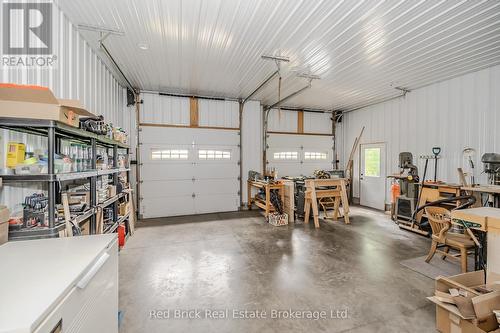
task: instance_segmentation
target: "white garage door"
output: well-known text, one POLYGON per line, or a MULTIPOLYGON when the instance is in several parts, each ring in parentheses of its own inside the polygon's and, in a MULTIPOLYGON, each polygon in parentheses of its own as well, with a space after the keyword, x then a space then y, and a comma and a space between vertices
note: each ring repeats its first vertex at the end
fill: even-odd
POLYGON ((270 134, 268 140, 267 160, 269 168, 276 168, 279 176, 311 176, 315 170, 319 169, 324 170, 333 170, 333 141, 332 136, 312 135, 270 134))
POLYGON ((238 131, 229 130, 161 127, 142 126, 140 135, 141 147, 141 214, 143 218, 148 218, 232 211, 238 210, 239 202, 239 163, 239 138, 238 131))

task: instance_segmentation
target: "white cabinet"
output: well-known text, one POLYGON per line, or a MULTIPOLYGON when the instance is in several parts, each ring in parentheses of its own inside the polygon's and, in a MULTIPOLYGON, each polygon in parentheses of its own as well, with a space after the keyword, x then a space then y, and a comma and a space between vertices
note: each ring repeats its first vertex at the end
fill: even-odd
POLYGON ((0 265, 2 269, 0 276, 0 309, 0 332, 35 332, 44 333, 58 332, 57 327, 62 332, 118 332, 118 248, 116 235, 97 235, 68 238, 13 242, 0 246, 0 265))

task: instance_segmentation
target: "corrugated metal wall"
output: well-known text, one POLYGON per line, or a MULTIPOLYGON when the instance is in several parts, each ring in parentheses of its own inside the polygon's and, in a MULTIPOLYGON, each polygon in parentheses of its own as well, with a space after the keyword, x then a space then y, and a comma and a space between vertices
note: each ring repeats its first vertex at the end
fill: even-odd
POLYGON ((332 114, 328 113, 304 112, 304 133, 310 133, 331 134, 332 132, 332 119, 331 121, 332 114))
MULTIPOLYGON (((272 109, 269 114, 268 121, 268 131, 275 132, 288 132, 297 133, 298 119, 297 111, 285 110, 272 109)), ((308 112, 304 112, 304 133, 327 134, 332 134, 332 128, 331 113, 308 112)))
POLYGON ((258 172, 262 172, 262 156, 263 152, 262 147, 263 132, 262 119, 262 110, 260 102, 256 101, 248 101, 244 106, 242 125, 242 149, 243 159, 242 157, 243 171, 242 175, 243 183, 243 201, 244 203, 248 202, 246 186, 246 181, 248 178, 248 171, 252 170, 258 172))
MULTIPOLYGON (((52 12, 54 53, 57 57, 57 63, 55 67, 50 69, 42 69, 22 68, 10 69, 2 68, 0 72, 1 82, 6 83, 31 84, 49 87, 54 93, 57 98, 70 99, 78 99, 90 111, 98 115, 103 115, 106 121, 112 123, 116 126, 123 126, 128 115, 124 116, 126 102, 124 102, 124 89, 114 77, 98 56, 81 36, 75 27, 55 4, 52 12)), ((0 192, 0 203, 8 206, 14 211, 18 211, 23 208, 19 205, 25 196, 44 189, 40 184, 25 184, 5 185, 0 192)), ((10 141, 26 143, 27 152, 36 149, 46 150, 47 144, 46 138, 1 130, 0 134, 1 156, 0 161, 1 168, 5 167, 4 160, 6 143, 10 141)))
POLYGON ((110 71, 82 37, 73 24, 69 21, 61 10, 54 3, 53 8, 53 51, 57 58, 57 62, 54 68, 33 69, 28 67, 12 69, 2 68, 1 73, 2 82, 47 86, 52 90, 57 98, 70 99, 78 99, 89 111, 99 115, 103 115, 107 121, 119 126, 123 126, 123 89, 110 71))
MULTIPOLYGON (((141 106, 140 112, 141 118, 141 123, 152 124, 177 125, 190 126, 190 101, 188 97, 181 97, 162 95, 155 93, 142 93, 141 96, 144 102, 141 106)), ((210 100, 198 98, 199 120, 199 126, 234 128, 239 128, 239 109, 238 102, 225 100, 210 100)))
POLYGON ((220 127, 239 128, 239 103, 235 101, 212 100, 200 99, 198 100, 199 116, 199 126, 220 127))
POLYGON ((143 100, 140 110, 140 119, 141 123, 156 124, 181 125, 189 126, 190 122, 190 107, 189 98, 179 97, 165 96, 157 94, 148 93, 144 93, 140 95, 143 100))
POLYGON ((297 132, 298 120, 296 111, 282 110, 274 109, 269 112, 268 121, 268 131, 283 132, 297 132))
MULTIPOLYGON (((487 182, 485 175, 480 175, 483 167, 480 161, 482 154, 488 152, 500 152, 500 65, 427 86, 413 91, 402 97, 345 114, 343 123, 344 163, 347 159, 354 141, 362 126, 366 127, 361 143, 387 142, 387 174, 398 172, 398 154, 403 151, 412 152, 422 177, 424 160, 417 158, 421 155, 431 155, 432 147, 438 146, 442 148, 441 158, 438 165, 438 179, 450 182, 458 182, 457 167, 466 166, 462 152, 465 147, 473 147, 477 152, 475 157, 476 171, 476 181, 487 182)), ((359 151, 354 164, 355 168, 354 196, 359 197, 359 151)), ((427 177, 433 177, 433 167, 427 177)), ((386 194, 386 201, 390 198, 386 194)))

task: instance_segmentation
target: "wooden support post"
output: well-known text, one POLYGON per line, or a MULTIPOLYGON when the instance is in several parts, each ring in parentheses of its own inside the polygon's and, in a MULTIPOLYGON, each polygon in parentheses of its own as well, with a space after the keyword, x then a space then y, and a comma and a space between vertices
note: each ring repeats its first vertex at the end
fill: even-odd
POLYGON ((302 134, 304 133, 304 111, 298 111, 297 114, 298 117, 297 122, 297 133, 302 134))
POLYGON ((247 201, 248 210, 251 210, 252 208, 252 190, 251 190, 252 188, 250 180, 248 180, 247 183, 247 191, 248 195, 247 197, 248 203, 247 201))
POLYGON ((61 196, 62 201, 63 205, 64 214, 66 230, 66 237, 71 237, 73 236, 73 232, 72 227, 70 211, 69 206, 69 202, 67 193, 63 193, 61 196))
POLYGON ((270 189, 269 185, 266 185, 265 188, 265 214, 266 218, 268 218, 270 211, 270 189))
POLYGON ((304 221, 307 225, 309 223, 310 213, 311 204, 311 200, 306 198, 305 201, 305 210, 304 221))
POLYGON ((350 187, 349 192, 350 192, 348 197, 352 199, 353 195, 353 163, 354 155, 360 143, 365 127, 363 126, 360 133, 358 137, 356 137, 353 146, 348 160, 346 165, 345 174, 344 176, 349 180, 350 187))
POLYGON ((320 227, 319 222, 319 216, 318 201, 317 201, 315 181, 313 180, 306 180, 306 187, 308 195, 306 195, 306 215, 307 221, 312 207, 313 217, 315 228, 319 228, 320 227), (309 199, 307 199, 308 196, 309 199))
POLYGON ((313 217, 315 228, 319 228, 320 227, 319 222, 319 214, 318 203, 315 190, 314 189, 311 193, 311 204, 313 213, 313 217))
POLYGON ((199 125, 199 120, 198 103, 198 99, 194 97, 190 97, 190 127, 198 127, 199 125))
POLYGON ((344 220, 345 224, 349 224, 350 223, 349 216, 349 204, 347 194, 346 184, 344 180, 342 180, 341 183, 341 199, 344 217, 344 220))
POLYGON ((97 209, 96 216, 96 234, 103 234, 104 230, 104 226, 103 221, 104 217, 103 216, 103 210, 102 208, 98 206, 96 209, 97 209))
POLYGON ((282 205, 283 213, 285 213, 285 187, 283 184, 283 187, 278 191, 280 192, 282 205))
POLYGON ((334 202, 334 213, 333 218, 334 220, 338 220, 340 207, 340 197, 335 197, 334 202))

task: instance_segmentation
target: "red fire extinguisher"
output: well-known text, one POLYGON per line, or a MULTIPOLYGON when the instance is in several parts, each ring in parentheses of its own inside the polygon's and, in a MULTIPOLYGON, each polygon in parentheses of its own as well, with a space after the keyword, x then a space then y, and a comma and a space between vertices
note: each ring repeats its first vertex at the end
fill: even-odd
POLYGON ((118 237, 118 242, 120 247, 123 247, 125 244, 125 226, 123 225, 119 225, 117 229, 118 237))

